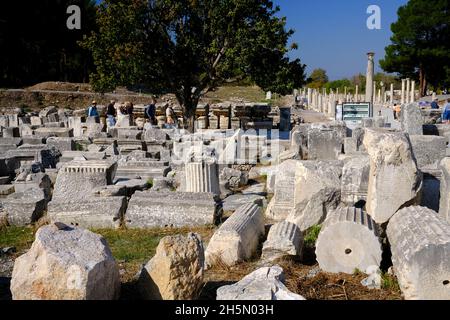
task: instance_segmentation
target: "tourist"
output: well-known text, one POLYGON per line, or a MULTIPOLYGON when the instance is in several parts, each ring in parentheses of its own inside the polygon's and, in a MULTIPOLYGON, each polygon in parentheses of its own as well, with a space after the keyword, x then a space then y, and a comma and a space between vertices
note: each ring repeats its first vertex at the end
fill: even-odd
POLYGON ((116 123, 115 117, 117 115, 115 107, 115 100, 111 100, 107 107, 107 111, 106 113, 108 121, 108 123, 110 127, 114 127, 116 123))
POLYGON ((99 123, 100 117, 97 108, 97 102, 94 100, 91 105, 88 109, 88 117, 90 118, 94 118, 97 123, 99 123))
POLYGON ((134 108, 133 103, 129 102, 126 102, 125 104, 126 110, 126 114, 130 115, 131 117, 133 114, 134 108))
POLYGON ((144 116, 147 122, 150 122, 151 125, 155 125, 157 124, 156 115, 156 99, 154 98, 152 98, 151 102, 152 103, 146 106, 145 105, 144 116))
POLYGON ((448 124, 450 121, 450 97, 447 101, 447 104, 444 106, 442 116, 443 123, 448 124))
POLYGON ((438 100, 439 99, 435 99, 431 104, 431 109, 439 109, 438 100))
POLYGON ((395 120, 399 120, 400 118, 401 110, 401 106, 396 104, 394 104, 394 116, 395 120))
POLYGON ((176 123, 175 122, 175 113, 171 105, 169 105, 166 110, 166 127, 171 128, 175 127, 176 123))

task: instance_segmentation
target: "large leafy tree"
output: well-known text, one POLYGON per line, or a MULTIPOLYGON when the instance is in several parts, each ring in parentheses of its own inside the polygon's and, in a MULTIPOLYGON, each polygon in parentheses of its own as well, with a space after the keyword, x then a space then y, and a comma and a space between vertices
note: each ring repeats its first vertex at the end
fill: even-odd
POLYGON ((320 68, 318 69, 313 70, 309 78, 308 79, 308 87, 312 88, 319 89, 325 86, 326 83, 328 83, 329 79, 325 70, 320 68))
POLYGON ((91 50, 96 66, 96 72, 92 74, 91 81, 97 91, 109 91, 120 85, 130 86, 137 84, 144 84, 152 90, 163 90, 174 93, 183 109, 186 125, 192 130, 196 107, 202 96, 220 85, 249 77, 264 90, 285 94, 302 85, 304 81, 304 67, 298 59, 290 61, 287 54, 290 49, 287 44, 294 31, 285 29, 286 20, 276 15, 279 10, 270 0, 141 0, 104 0, 99 7, 97 22, 100 32, 94 33, 83 41, 82 45, 91 50))
POLYGON ((397 72, 403 77, 409 77, 418 80, 420 84, 420 92, 423 97, 426 93, 429 83, 435 87, 449 86, 450 74, 450 0, 410 0, 406 5, 399 8, 398 13, 398 21, 390 26, 393 33, 391 40, 393 43, 386 48, 386 58, 380 62, 381 67, 388 72, 397 72))
POLYGON ((75 82, 88 81, 89 69, 92 64, 89 52, 79 47, 76 42, 81 40, 83 35, 91 32, 95 26, 96 4, 95 0, 44 0, 40 1, 3 1, 0 5, 0 86, 11 87, 25 86, 44 81, 70 81, 75 82), (78 5, 81 10, 81 30, 68 30, 66 23, 68 18, 67 9, 69 5, 78 5))

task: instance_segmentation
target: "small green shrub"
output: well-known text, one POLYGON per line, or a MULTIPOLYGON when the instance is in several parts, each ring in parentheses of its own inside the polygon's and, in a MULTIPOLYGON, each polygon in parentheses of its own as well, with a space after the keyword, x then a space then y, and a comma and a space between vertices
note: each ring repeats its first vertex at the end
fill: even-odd
POLYGON ((304 239, 304 243, 306 247, 311 247, 309 248, 315 247, 316 242, 319 234, 321 230, 321 226, 319 225, 315 225, 309 229, 306 233, 306 235, 304 239))
POLYGON ((382 282, 381 286, 382 288, 383 289, 395 291, 400 291, 400 287, 399 285, 396 277, 392 275, 385 273, 384 272, 381 276, 382 282))
POLYGON ((154 184, 154 182, 152 178, 150 178, 147 180, 147 184, 148 188, 152 188, 154 184))

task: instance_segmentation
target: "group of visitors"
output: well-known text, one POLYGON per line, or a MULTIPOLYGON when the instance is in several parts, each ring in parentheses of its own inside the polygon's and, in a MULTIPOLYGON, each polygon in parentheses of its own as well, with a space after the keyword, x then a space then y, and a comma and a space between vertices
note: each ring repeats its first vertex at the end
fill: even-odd
MULTIPOLYGON (((449 97, 446 104, 443 108, 442 113, 442 122, 445 124, 450 124, 450 99, 449 97)), ((395 104, 394 103, 393 109, 394 115, 394 119, 399 120, 400 120, 401 109, 401 105, 395 104)), ((436 110, 440 109, 439 103, 439 99, 436 99, 431 102, 431 109, 436 110)))
MULTIPOLYGON (((123 116, 129 115, 127 116, 133 117, 134 107, 131 102, 120 103, 117 111, 116 107, 116 100, 111 100, 106 109, 106 116, 108 123, 109 127, 114 127, 117 123, 116 119, 118 116, 118 112, 123 116)), ((158 122, 156 118, 156 98, 153 97, 150 104, 145 106, 144 113, 144 117, 146 122, 156 126, 158 122)), ((175 128, 177 125, 176 117, 175 113, 171 104, 169 104, 165 111, 166 115, 166 122, 164 126, 166 128, 175 128)), ((96 122, 99 123, 100 117, 99 113, 97 109, 97 103, 94 99, 88 109, 88 118, 95 118, 96 122)))

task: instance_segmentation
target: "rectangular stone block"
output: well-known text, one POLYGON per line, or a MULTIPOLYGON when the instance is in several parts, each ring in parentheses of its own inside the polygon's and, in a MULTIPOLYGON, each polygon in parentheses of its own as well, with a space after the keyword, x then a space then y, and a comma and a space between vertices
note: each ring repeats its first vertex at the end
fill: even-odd
POLYGON ((420 169, 437 169, 441 160, 446 156, 446 138, 442 137, 434 136, 412 135, 409 136, 411 143, 413 153, 417 161, 417 164, 420 169))
POLYGON ((49 137, 46 142, 49 147, 54 147, 60 151, 71 151, 75 150, 75 142, 73 138, 67 138, 53 137, 49 137))
POLYGON ((343 142, 339 136, 337 131, 333 130, 319 129, 311 129, 308 133, 308 160, 337 160, 339 155, 342 153, 342 148, 343 142))
POLYGON ((41 137, 45 137, 45 138, 53 136, 60 137, 73 137, 74 135, 74 130, 70 128, 39 128, 34 131, 34 132, 36 136, 41 137))
POLYGON ((66 164, 60 169, 54 187, 53 200, 72 201, 77 199, 81 201, 89 197, 95 188, 112 184, 115 174, 117 166, 117 163, 112 161, 93 161, 73 161, 66 164))
POLYGON ((197 193, 177 192, 163 191, 165 192, 146 191, 142 192, 138 191, 131 197, 125 217, 126 226, 130 228, 147 228, 170 227, 186 227, 210 225, 216 223, 222 214, 222 210, 219 204, 219 198, 211 193, 197 193))
POLYGON ((126 197, 115 196, 107 197, 92 197, 83 198, 83 201, 51 201, 48 205, 48 214, 52 222, 61 222, 70 225, 84 228, 105 229, 116 229, 120 227, 127 205, 126 197))
POLYGON ((47 201, 42 190, 38 189, 29 189, 24 192, 10 194, 7 198, 2 200, 4 213, 6 214, 7 220, 10 225, 19 226, 25 226, 37 221, 41 218, 47 207, 47 201))

